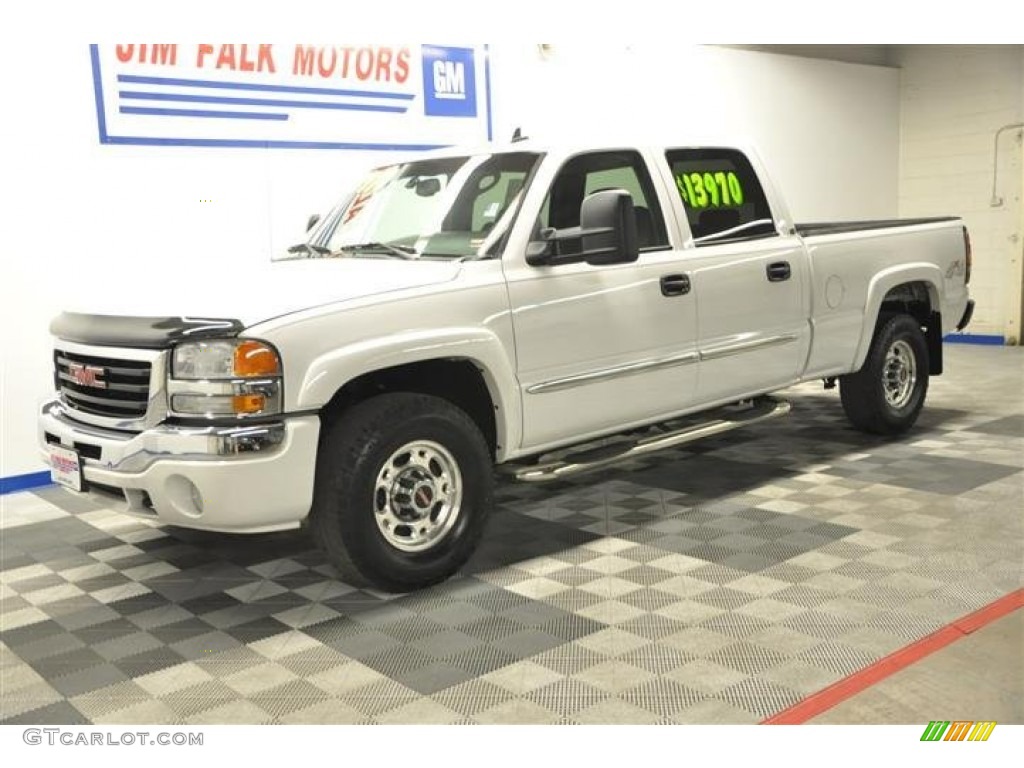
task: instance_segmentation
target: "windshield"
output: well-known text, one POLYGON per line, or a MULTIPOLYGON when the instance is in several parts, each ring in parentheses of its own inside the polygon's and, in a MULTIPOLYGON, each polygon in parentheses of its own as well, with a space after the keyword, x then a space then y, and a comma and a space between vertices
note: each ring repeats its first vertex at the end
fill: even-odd
POLYGON ((316 248, 328 249, 332 255, 355 255, 456 258, 492 256, 496 245, 513 220, 523 188, 539 156, 523 152, 449 157, 422 160, 375 169, 365 177, 351 197, 335 209, 314 232, 308 244, 315 247, 295 251, 300 258, 316 255, 316 248))

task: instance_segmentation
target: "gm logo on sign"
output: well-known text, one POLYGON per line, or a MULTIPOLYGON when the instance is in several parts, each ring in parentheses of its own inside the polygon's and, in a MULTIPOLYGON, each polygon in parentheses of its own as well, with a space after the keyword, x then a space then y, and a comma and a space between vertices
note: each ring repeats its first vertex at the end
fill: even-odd
POLYGON ((469 48, 447 47, 423 45, 424 108, 426 116, 463 117, 477 117, 474 50, 469 48))

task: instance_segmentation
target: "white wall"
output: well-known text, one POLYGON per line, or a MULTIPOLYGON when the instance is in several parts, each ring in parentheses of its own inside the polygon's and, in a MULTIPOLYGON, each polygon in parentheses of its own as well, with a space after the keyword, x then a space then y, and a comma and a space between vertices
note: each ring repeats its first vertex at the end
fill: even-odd
POLYGON ((1020 141, 1016 133, 1006 132, 1000 142, 998 177, 1003 206, 992 208, 993 142, 997 128, 1024 120, 1024 46, 907 46, 898 52, 897 60, 901 67, 901 152, 899 168, 899 211, 901 216, 959 215, 965 218, 972 238, 974 267, 970 290, 978 305, 968 332, 1003 336, 1015 343, 1020 342, 1021 302, 1022 170, 1020 141))
MULTIPOLYGON (((7 103, 20 106, 15 119, 6 119, 2 161, 3 260, 0 287, 0 428, 0 478, 44 469, 35 454, 35 407, 51 388, 49 322, 69 297, 103 293, 105 274, 127 271, 137 276, 139 290, 166 296, 175 278, 200 275, 211 261, 238 265, 238 283, 225 290, 245 288, 245 265, 264 259, 300 237, 307 214, 325 209, 367 165, 387 160, 386 154, 302 150, 198 149, 99 145, 87 44, 52 46, 45 58, 30 56, 16 44, 0 49, 9 72, 33 60, 32 78, 12 78, 5 84, 7 103)), ((758 145, 798 220, 881 217, 895 215, 898 108, 898 73, 891 69, 716 48, 677 45, 671 48, 555 46, 546 59, 531 45, 499 45, 492 50, 496 137, 507 138, 517 124, 536 137, 612 132, 622 135, 677 137, 722 135, 748 137, 758 145)))
POLYGON ((495 51, 496 134, 505 139, 518 124, 526 134, 540 138, 609 133, 618 136, 646 136, 668 141, 739 139, 752 141, 758 148, 798 221, 875 218, 895 215, 898 148, 899 75, 896 69, 707 46, 593 46, 555 44, 544 59, 530 46, 495 51))
POLYGON ((231 290, 245 289, 245 265, 264 260, 301 237, 309 213, 324 212, 368 167, 398 155, 380 152, 358 152, 122 146, 99 145, 88 44, 54 46, 44 58, 19 52, 16 46, 1 47, 5 71, 14 72, 28 60, 35 61, 33 78, 10 78, 5 87, 9 104, 22 105, 17 119, 6 119, 0 151, 4 173, 0 202, 4 225, 0 311, 0 478, 45 469, 35 455, 35 408, 52 388, 49 323, 69 298, 103 293, 105 274, 124 272, 136 273, 139 290, 167 295, 170 284, 193 274, 197 280, 211 261, 238 265, 238 282, 231 290))

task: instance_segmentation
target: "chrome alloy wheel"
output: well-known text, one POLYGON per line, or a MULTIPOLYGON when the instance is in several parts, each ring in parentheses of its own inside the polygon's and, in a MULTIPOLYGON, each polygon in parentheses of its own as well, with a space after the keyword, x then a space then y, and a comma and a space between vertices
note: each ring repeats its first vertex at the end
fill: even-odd
POLYGON ((887 351, 883 371, 883 389, 886 402, 892 407, 897 409, 905 407, 912 397, 917 379, 917 365, 913 350, 907 342, 902 340, 895 340, 887 351))
POLYGON ((402 446, 391 455, 378 473, 374 491, 374 517, 380 531, 389 544, 403 552, 422 552, 435 546, 443 540, 457 522, 461 510, 462 492, 462 479, 458 464, 450 452, 442 446, 432 441, 421 440, 408 443, 402 446))

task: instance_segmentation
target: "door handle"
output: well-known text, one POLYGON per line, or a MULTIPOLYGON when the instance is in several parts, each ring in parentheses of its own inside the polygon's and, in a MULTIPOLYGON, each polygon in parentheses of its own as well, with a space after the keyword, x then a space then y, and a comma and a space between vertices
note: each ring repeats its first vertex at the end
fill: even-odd
POLYGON ((767 279, 771 282, 779 282, 787 280, 791 277, 791 268, 789 262, 782 261, 771 263, 766 267, 767 279))
POLYGON ((690 277, 686 274, 671 274, 660 277, 660 281, 661 291, 664 296, 668 297, 684 295, 690 292, 691 286, 690 277))

